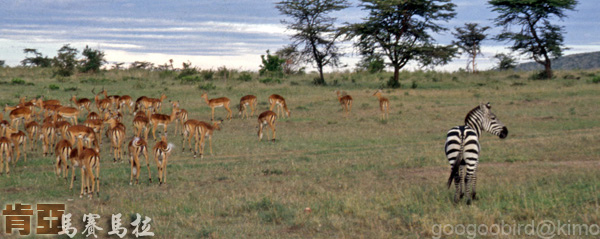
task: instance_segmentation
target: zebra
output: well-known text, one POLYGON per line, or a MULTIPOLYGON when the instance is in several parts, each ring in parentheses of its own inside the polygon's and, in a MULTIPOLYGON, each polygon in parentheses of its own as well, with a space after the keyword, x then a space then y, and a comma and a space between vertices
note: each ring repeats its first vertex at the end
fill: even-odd
POLYGON ((489 102, 485 104, 482 103, 468 113, 465 119, 465 125, 454 127, 448 131, 445 146, 445 153, 451 167, 451 173, 447 183, 449 189, 453 180, 456 187, 454 202, 458 203, 465 193, 466 187, 467 205, 471 204, 472 200, 476 200, 476 171, 480 150, 479 137, 483 130, 495 135, 502 139, 506 138, 508 134, 508 130, 506 126, 497 119, 495 115, 491 112, 491 106, 489 102))

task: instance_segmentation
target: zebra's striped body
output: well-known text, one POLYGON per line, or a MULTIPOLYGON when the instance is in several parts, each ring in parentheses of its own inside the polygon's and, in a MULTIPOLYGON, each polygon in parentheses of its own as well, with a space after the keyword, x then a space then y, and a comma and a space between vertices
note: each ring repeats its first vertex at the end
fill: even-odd
POLYGON ((454 127, 448 131, 445 146, 445 153, 451 167, 451 173, 447 183, 449 188, 453 180, 456 187, 456 191, 454 201, 457 202, 464 196, 466 187, 467 200, 467 204, 470 204, 472 199, 476 199, 476 193, 475 189, 476 183, 476 171, 479 158, 480 149, 479 138, 482 130, 489 132, 502 138, 506 137, 508 133, 507 129, 496 117, 490 110, 492 106, 488 103, 475 108, 468 113, 465 119, 465 125, 454 127))

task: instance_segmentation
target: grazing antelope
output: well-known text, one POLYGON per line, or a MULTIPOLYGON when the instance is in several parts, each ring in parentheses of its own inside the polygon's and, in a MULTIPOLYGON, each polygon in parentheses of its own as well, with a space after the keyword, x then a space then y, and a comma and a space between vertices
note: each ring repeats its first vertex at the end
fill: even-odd
POLYGON ((105 99, 109 99, 111 101, 111 105, 115 108, 119 107, 118 106, 120 96, 116 95, 108 95, 106 90, 103 87, 103 90, 98 94, 103 94, 105 98, 105 99))
POLYGON ((78 99, 77 100, 76 95, 72 95, 71 101, 74 103, 77 108, 81 111, 85 108, 89 114, 90 110, 91 100, 90 100, 87 98, 82 98, 78 99))
POLYGON ((110 118, 104 123, 109 124, 110 127, 108 131, 107 130, 107 135, 110 139, 111 143, 111 148, 113 152, 114 156, 114 162, 116 162, 118 158, 119 162, 123 153, 122 150, 122 145, 124 141, 126 134, 125 126, 117 120, 114 118, 110 118))
POLYGON ((200 98, 204 98, 206 103, 211 107, 212 112, 211 121, 214 121, 214 112, 215 108, 220 107, 224 107, 228 112, 227 116, 226 118, 230 120, 231 120, 232 116, 232 112, 229 107, 230 101, 227 97, 224 97, 212 99, 208 99, 207 93, 203 93, 200 98))
POLYGON ((89 112, 86 118, 86 119, 90 120, 90 119, 94 120, 92 119, 101 119, 100 115, 97 114, 99 113, 93 112, 89 112))
POLYGON ((153 99, 145 96, 140 96, 136 101, 134 111, 138 112, 138 109, 142 109, 143 113, 144 111, 149 118, 150 114, 152 107, 153 103, 153 99))
POLYGON ((29 108, 25 107, 20 107, 10 111, 9 116, 11 120, 11 127, 13 127, 18 130, 19 122, 19 121, 23 121, 24 125, 26 121, 30 121, 31 116, 32 112, 29 108))
POLYGON ((37 150, 37 147, 34 148, 34 145, 36 145, 38 140, 38 134, 40 127, 40 126, 37 122, 32 120, 32 121, 26 123, 25 126, 25 127, 28 137, 31 141, 31 146, 30 150, 32 151, 37 150))
POLYGON ((154 113, 160 112, 162 107, 162 102, 168 97, 163 93, 162 93, 159 99, 154 98, 150 98, 152 102, 152 107, 154 111, 154 113))
POLYGON ((271 94, 273 95, 269 96, 269 100, 270 106, 269 111, 272 111, 275 106, 277 105, 277 113, 283 115, 284 111, 284 109, 287 116, 288 117, 290 117, 290 111, 287 106, 285 99, 281 96, 277 94, 271 94))
POLYGON ((128 113, 133 113, 132 106, 133 108, 134 103, 132 100, 131 96, 127 95, 122 95, 124 96, 120 96, 118 100, 118 105, 117 109, 119 110, 122 108, 123 108, 127 107, 128 111, 128 113))
POLYGON ((64 106, 57 109, 57 114, 63 118, 68 119, 70 119, 72 124, 73 125, 77 124, 77 118, 79 114, 79 110, 77 108, 73 107, 70 107, 64 106))
POLYGON ((337 92, 337 96, 338 100, 342 106, 342 107, 345 112, 347 116, 350 111, 351 111, 353 99, 350 95, 343 94, 345 95, 341 95, 339 89, 337 92))
POLYGON ((22 131, 18 130, 17 131, 11 134, 10 137, 13 143, 13 156, 15 155, 13 164, 16 164, 20 157, 20 146, 22 145, 23 149, 24 159, 24 161, 27 161, 27 149, 26 151, 27 138, 26 134, 22 131))
POLYGON ((72 150, 70 156, 72 171, 71 183, 69 189, 71 190, 73 186, 73 182, 75 177, 75 168, 81 168, 81 173, 82 183, 81 187, 80 198, 85 194, 89 193, 90 200, 93 196, 93 192, 95 191, 99 197, 99 188, 100 180, 99 176, 100 164, 100 155, 95 149, 83 147, 83 138, 78 136, 77 141, 77 148, 72 150), (84 194, 84 184, 86 189, 84 194), (95 175, 93 170, 95 169, 95 175))
POLYGON ((175 146, 171 143, 167 143, 166 138, 166 136, 162 136, 160 141, 157 142, 153 148, 154 157, 154 161, 156 162, 158 168, 158 172, 159 176, 158 175, 160 185, 161 185, 166 182, 167 168, 167 164, 168 158, 174 147, 175 146))
POLYGON ((133 124, 135 137, 140 137, 141 133, 144 132, 144 140, 148 140, 147 139, 149 128, 149 120, 145 113, 141 112, 140 113, 142 114, 136 114, 136 115, 133 120, 133 124))
POLYGON ((173 107, 178 109, 178 112, 175 119, 175 132, 173 133, 177 134, 178 125, 180 125, 181 130, 182 132, 181 133, 183 134, 183 126, 184 122, 188 120, 188 111, 184 109, 180 109, 178 100, 171 103, 173 107))
POLYGON ((88 119, 83 122, 83 125, 87 127, 92 128, 94 132, 98 137, 99 145, 102 145, 102 133, 104 126, 104 120, 98 119, 88 119))
POLYGON ((5 127, 4 132, 5 130, 5 135, 2 137, 0 137, 0 175, 2 175, 5 167, 7 175, 8 176, 10 176, 9 162, 11 161, 12 155, 12 150, 13 142, 11 139, 11 134, 12 134, 18 131, 9 127, 5 127))
MULTIPOLYGON (((61 120, 55 120, 54 123, 54 128, 56 129, 55 133, 61 134, 62 138, 66 139, 67 135, 67 129, 73 125, 69 123, 69 122, 61 120)), ((58 136, 57 137, 58 139, 58 136)))
MULTIPOLYGON (((258 133, 259 141, 261 141, 263 136, 263 127, 268 124, 269 126, 272 130, 273 134, 272 141, 275 141, 276 132, 276 128, 275 121, 277 118, 277 114, 272 111, 269 110, 262 113, 258 116, 259 129, 258 133)), ((268 140, 268 136, 267 134, 267 138, 268 140)))
POLYGON ((139 184, 139 177, 141 172, 140 167, 141 167, 139 157, 140 153, 144 155, 146 162, 148 171, 149 181, 152 183, 147 149, 147 145, 146 141, 136 136, 128 145, 130 160, 131 169, 130 180, 130 185, 132 185, 132 181, 134 176, 137 178, 135 184, 139 184))
POLYGON ((165 126, 164 127, 164 134, 167 135, 167 128, 170 122, 172 122, 176 117, 178 110, 177 108, 173 108, 172 111, 171 115, 157 114, 152 114, 150 118, 150 122, 152 126, 153 138, 155 140, 156 140, 155 131, 156 133, 156 128, 161 125, 165 126))
POLYGON ((43 149, 43 154, 45 158, 48 154, 48 153, 52 154, 53 153, 49 150, 51 145, 53 148, 54 146, 56 130, 54 123, 51 121, 47 121, 42 124, 40 138, 42 139, 43 149))
POLYGON ((247 96, 243 96, 240 100, 239 111, 238 115, 242 117, 243 120, 244 116, 249 119, 247 112, 247 106, 249 106, 251 110, 251 115, 250 113, 251 118, 254 115, 255 109, 257 105, 257 97, 253 95, 245 95, 247 96))
POLYGON ((73 151, 72 145, 67 139, 62 139, 56 144, 55 148, 56 162, 55 170, 57 177, 58 175, 59 178, 62 171, 63 178, 67 180, 68 170, 68 162, 72 149, 73 151))
POLYGON ((386 120, 388 118, 389 112, 389 100, 385 97, 382 96, 382 90, 380 89, 374 93, 373 96, 377 97, 379 101, 380 109, 382 112, 382 120, 386 120))
POLYGON ((201 159, 203 158, 204 153, 205 138, 208 137, 209 141, 209 145, 211 156, 212 154, 212 136, 215 129, 220 131, 220 124, 222 123, 222 119, 221 121, 213 122, 213 124, 212 125, 208 123, 200 121, 196 126, 195 141, 196 141, 195 145, 194 158, 196 157, 196 152, 198 152, 198 148, 200 148, 199 154, 201 159), (200 137, 200 140, 198 140, 198 137, 200 137))

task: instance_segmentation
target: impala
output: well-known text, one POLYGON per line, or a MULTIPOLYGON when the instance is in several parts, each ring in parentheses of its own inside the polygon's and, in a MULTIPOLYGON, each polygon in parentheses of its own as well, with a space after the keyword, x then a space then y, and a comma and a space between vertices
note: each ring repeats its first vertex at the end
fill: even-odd
POLYGON ((141 115, 136 113, 136 115, 133 120, 133 124, 135 137, 140 137, 141 133, 144 132, 144 140, 147 140, 148 133, 149 129, 148 124, 149 126, 149 120, 145 113, 141 112, 140 111, 141 115))
POLYGON ((83 125, 93 129, 94 133, 98 136, 99 145, 103 144, 102 143, 102 131, 104 127, 104 120, 98 119, 88 119, 83 122, 83 125))
POLYGON ((116 106, 118 107, 119 100, 120 96, 116 95, 107 95, 107 91, 103 88, 103 90, 98 94, 103 94, 105 98, 110 100, 112 106, 116 106))
POLYGON ((18 130, 17 131, 11 134, 10 137, 13 143, 13 157, 16 153, 16 158, 15 156, 13 160, 14 160, 13 164, 16 164, 20 157, 20 146, 22 145, 23 149, 24 159, 24 161, 27 161, 27 152, 26 148, 27 138, 26 134, 22 131, 18 130))
POLYGON ((46 157, 48 153, 52 154, 53 153, 49 150, 50 146, 54 147, 56 129, 53 122, 51 121, 47 121, 42 124, 41 131, 42 129, 40 138, 42 139, 43 147, 43 153, 44 157, 46 157))
POLYGON ((0 175, 2 175, 5 167, 7 175, 8 176, 10 176, 9 162, 11 161, 12 153, 12 145, 13 143, 11 139, 11 134, 16 132, 18 131, 9 127, 4 128, 5 134, 3 137, 0 137, 0 175))
POLYGON ((118 158, 119 162, 123 153, 122 150, 122 144, 123 144, 126 132, 125 127, 124 125, 114 118, 111 118, 104 123, 109 124, 110 127, 108 131, 107 130, 107 135, 110 139, 111 143, 111 148, 113 152, 114 156, 114 162, 116 162, 118 158))
POLYGON ((184 122, 188 120, 188 111, 184 109, 180 109, 179 106, 179 102, 177 101, 175 101, 171 103, 173 107, 178 109, 178 112, 175 119, 175 136, 177 133, 177 129, 180 128, 181 128, 182 133, 183 135, 183 126, 184 122), (179 124, 180 126, 179 128, 178 126, 179 124))
POLYGON ((92 89, 92 93, 95 94, 95 100, 96 106, 99 111, 104 112, 108 110, 111 107, 112 103, 110 99, 100 99, 99 96, 102 92, 101 92, 97 94, 94 91, 94 89, 92 89))
POLYGON ((66 133, 67 137, 66 139, 67 139, 73 144, 75 144, 77 139, 81 139, 86 141, 88 147, 91 147, 92 143, 94 145, 96 150, 99 150, 99 146, 98 139, 93 129, 89 127, 82 125, 73 125, 68 128, 66 133))
POLYGON ((194 149, 191 145, 191 140, 192 136, 194 136, 196 132, 196 128, 200 121, 193 119, 191 119, 186 121, 183 125, 182 132, 183 136, 182 145, 182 152, 184 152, 185 148, 185 142, 188 141, 188 144, 191 152, 194 149))
POLYGON ((13 127, 18 130, 19 122, 19 121, 23 121, 23 125, 25 122, 30 120, 32 113, 32 112, 29 108, 25 107, 20 107, 22 108, 17 108, 11 111, 10 110, 9 116, 11 120, 11 127, 13 127))
POLYGON ((144 155, 146 162, 148 171, 149 181, 152 183, 147 149, 147 145, 146 141, 136 136, 128 145, 130 160, 131 171, 130 178, 130 185, 132 185, 132 181, 134 176, 137 178, 135 184, 139 184, 139 177, 141 172, 140 167, 141 167, 139 157, 140 153, 144 155))
POLYGON ((212 111, 212 114, 211 121, 214 121, 214 112, 215 108, 220 107, 224 107, 228 112, 227 116, 226 118, 230 120, 232 116, 232 112, 229 107, 230 101, 227 97, 224 97, 212 99, 208 99, 207 93, 203 93, 200 98, 204 98, 205 102, 208 104, 212 111))
POLYGON ((25 127, 27 134, 31 141, 31 146, 30 150, 32 151, 37 150, 37 146, 35 149, 34 146, 35 144, 36 146, 38 139, 38 134, 40 126, 39 125, 37 122, 32 120, 32 121, 26 123, 25 126, 25 127))
POLYGON ((119 111, 121 108, 127 107, 128 111, 128 113, 133 113, 132 106, 133 108, 134 102, 132 101, 132 97, 128 95, 122 95, 124 96, 120 96, 118 100, 118 107, 119 111))
POLYGON ((84 194, 84 184, 86 189, 85 191, 86 195, 90 191, 90 198, 94 197, 93 196, 93 192, 96 191, 99 197, 99 185, 100 180, 99 176, 100 164, 100 157, 99 153, 95 150, 91 148, 87 148, 83 147, 83 138, 79 137, 77 140, 77 149, 72 150, 69 158, 71 162, 72 172, 71 183, 69 189, 71 190, 73 186, 73 182, 75 177, 75 168, 81 168, 81 174, 82 182, 81 186, 80 199, 84 194), (95 168, 95 176, 93 171, 95 168), (90 180, 91 182, 91 190, 90 187, 90 180))
POLYGON ((250 116, 253 116, 257 105, 257 97, 253 95, 245 95, 247 96, 243 96, 240 100, 239 111, 238 115, 242 117, 242 119, 243 119, 245 115, 247 119, 248 117, 247 110, 247 106, 249 106, 251 110, 251 112, 250 116))
POLYGON ((71 99, 71 100, 80 111, 84 109, 85 108, 89 114, 90 110, 91 100, 90 100, 87 98, 82 98, 78 99, 77 100, 76 95, 73 95, 71 99))
MULTIPOLYGON (((54 121, 54 123, 55 133, 59 133, 62 137, 64 139, 68 138, 67 137, 67 129, 73 125, 68 122, 63 120, 56 120, 58 121, 54 121)), ((58 139, 58 136, 57 137, 58 139)))
POLYGON ((72 150, 72 145, 68 140, 64 139, 62 139, 57 143, 55 147, 56 163, 55 170, 56 173, 59 178, 62 171, 63 178, 66 179, 68 174, 68 160, 72 150))
POLYGON ((350 111, 351 111, 353 99, 350 95, 343 94, 345 95, 340 95, 340 91, 339 90, 335 93, 337 93, 337 96, 338 100, 342 106, 342 107, 345 112, 347 116, 350 111))
POLYGON ((213 124, 212 125, 208 123, 200 121, 196 126, 195 141, 196 141, 195 145, 194 158, 196 157, 196 152, 198 152, 198 148, 201 148, 200 149, 199 153, 202 160, 203 156, 205 139, 207 136, 209 140, 209 145, 211 156, 212 154, 212 136, 215 129, 220 131, 220 124, 222 123, 222 119, 221 121, 213 122, 213 124), (200 140, 198 140, 198 137, 200 137, 200 140))
POLYGON ((145 112, 147 116, 150 116, 150 110, 152 107, 153 103, 153 99, 145 96, 140 96, 136 101, 134 111, 138 112, 136 111, 141 108, 141 110, 145 112))
POLYGON ((386 98, 382 96, 382 90, 380 89, 373 94, 373 96, 377 97, 379 101, 380 109, 382 112, 382 120, 386 120, 388 118, 389 110, 389 100, 386 98))
MULTIPOLYGON (((273 134, 272 141, 275 141, 276 132, 276 128, 275 121, 277 118, 277 114, 272 111, 269 110, 262 113, 258 116, 259 129, 258 133, 259 141, 261 141, 263 136, 263 127, 268 124, 269 126, 272 130, 273 134)), ((268 136, 267 134, 267 138, 268 140, 268 136)))
POLYGON ((88 119, 99 119, 101 118, 99 114, 98 116, 98 113, 94 112, 89 112, 86 118, 86 119, 90 120, 88 119))
POLYGON ((153 138, 155 140, 156 140, 155 131, 156 133, 156 128, 161 125, 163 125, 164 129, 164 134, 167 135, 167 127, 169 123, 173 121, 176 117, 176 116, 178 109, 173 107, 171 115, 157 114, 152 114, 150 118, 150 122, 152 126, 153 138))
POLYGON ((284 109, 287 116, 288 117, 290 117, 290 111, 287 106, 285 99, 281 96, 277 94, 271 94, 273 95, 269 96, 269 100, 270 106, 269 111, 272 111, 275 106, 277 106, 277 113, 280 113, 282 116, 284 112, 284 109))
POLYGON ((154 158, 155 163, 156 161, 159 177, 158 175, 160 185, 166 182, 167 168, 167 164, 168 158, 174 147, 173 143, 167 143, 166 136, 162 136, 160 141, 157 142, 153 148, 154 158))
POLYGON ((168 97, 163 93, 160 97, 159 99, 151 98, 150 99, 152 102, 152 107, 155 113, 158 112, 160 112, 162 106, 162 102, 168 97))
POLYGON ((79 114, 79 110, 77 108, 73 107, 70 107, 64 106, 57 109, 57 114, 62 117, 68 119, 70 119, 72 124, 74 125, 77 124, 77 118, 79 114))

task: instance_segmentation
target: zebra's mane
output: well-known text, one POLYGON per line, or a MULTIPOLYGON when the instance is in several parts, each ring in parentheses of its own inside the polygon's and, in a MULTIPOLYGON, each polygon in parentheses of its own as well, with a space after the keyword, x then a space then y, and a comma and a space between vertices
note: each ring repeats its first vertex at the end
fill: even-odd
POLYGON ((468 119, 472 117, 472 115, 473 115, 479 111, 480 111, 480 106, 478 106, 476 107, 469 112, 466 116, 464 121, 466 126, 467 124, 468 126, 468 119))

